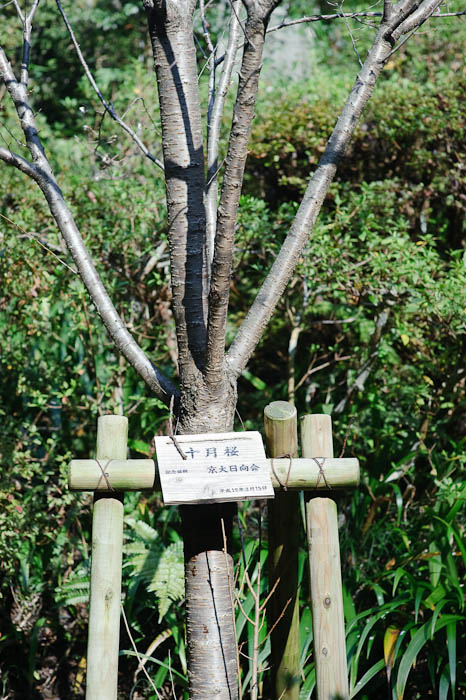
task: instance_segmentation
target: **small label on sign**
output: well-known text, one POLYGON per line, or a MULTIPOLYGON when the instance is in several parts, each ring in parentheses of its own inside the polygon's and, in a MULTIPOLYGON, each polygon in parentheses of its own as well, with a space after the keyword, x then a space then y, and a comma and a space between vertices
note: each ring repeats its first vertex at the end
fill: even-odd
POLYGON ((229 433, 186 435, 176 436, 177 447, 169 436, 154 437, 164 503, 168 505, 173 504, 207 503, 273 498, 274 492, 260 432, 248 431, 239 433, 229 433))

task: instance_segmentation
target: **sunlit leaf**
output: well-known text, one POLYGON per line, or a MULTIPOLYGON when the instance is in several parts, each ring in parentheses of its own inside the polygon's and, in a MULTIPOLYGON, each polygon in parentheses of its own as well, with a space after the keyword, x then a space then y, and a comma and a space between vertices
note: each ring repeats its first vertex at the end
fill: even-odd
POLYGON ((399 636, 400 632, 399 628, 393 626, 389 626, 386 630, 384 637, 383 643, 384 647, 384 658, 386 667, 387 679, 390 685, 391 672, 395 658, 395 648, 396 642, 399 636))

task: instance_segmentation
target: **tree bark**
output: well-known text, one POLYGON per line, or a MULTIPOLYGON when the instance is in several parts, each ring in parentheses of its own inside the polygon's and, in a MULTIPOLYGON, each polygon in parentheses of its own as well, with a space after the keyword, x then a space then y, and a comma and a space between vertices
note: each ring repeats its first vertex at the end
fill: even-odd
POLYGON ((188 665, 190 698, 200 700, 212 697, 219 700, 236 700, 238 696, 237 670, 233 599, 234 583, 233 562, 231 554, 232 529, 233 517, 236 511, 236 503, 196 506, 182 506, 180 510, 182 515, 184 542, 186 596, 188 665), (223 551, 226 543, 228 551, 223 551))
POLYGON ((173 306, 177 332, 181 385, 190 387, 204 367, 206 338, 208 269, 206 255, 206 222, 203 198, 204 192, 204 168, 203 139, 196 57, 193 33, 194 0, 181 3, 173 0, 145 0, 159 94, 167 199, 173 306))
POLYGON ((247 3, 248 17, 245 28, 246 37, 239 79, 238 91, 235 104, 223 181, 217 215, 217 224, 210 287, 207 341, 206 380, 211 385, 216 384, 223 371, 224 361, 225 337, 235 230, 245 166, 262 62, 262 56, 266 30, 271 11, 279 3, 269 1, 247 3))
POLYGON ((221 122, 231 77, 241 35, 241 30, 237 15, 241 6, 240 0, 232 0, 232 12, 230 22, 230 31, 228 43, 225 53, 223 69, 217 93, 212 108, 208 124, 207 141, 207 172, 206 195, 207 242, 210 267, 213 259, 217 222, 218 176, 218 154, 221 122))

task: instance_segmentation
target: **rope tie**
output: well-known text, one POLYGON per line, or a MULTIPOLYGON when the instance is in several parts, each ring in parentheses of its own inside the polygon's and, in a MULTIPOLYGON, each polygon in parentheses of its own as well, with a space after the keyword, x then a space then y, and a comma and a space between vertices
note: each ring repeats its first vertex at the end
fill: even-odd
POLYGON ((322 478, 324 482, 327 489, 331 490, 331 486, 328 484, 323 468, 325 460, 325 458, 319 458, 313 457, 312 459, 315 461, 319 469, 319 472, 316 484, 316 488, 320 487, 319 486, 319 483, 321 479, 322 478), (319 460, 320 459, 323 461, 319 462, 319 460))
POLYGON ((271 459, 271 464, 272 472, 275 478, 278 482, 280 486, 284 491, 288 491, 288 483, 291 471, 292 464, 293 460, 293 455, 289 453, 279 455, 275 455, 275 457, 271 459), (275 470, 274 463, 273 459, 284 459, 289 458, 289 463, 288 470, 285 482, 283 484, 275 470))
MULTIPOLYGON (((98 481, 96 488, 96 490, 98 490, 100 486, 102 479, 102 477, 105 481, 109 491, 115 491, 115 490, 111 485, 109 480, 109 476, 108 472, 105 472, 100 462, 96 457, 94 461, 98 464, 98 465, 101 471, 101 474, 98 481)), ((108 468, 109 464, 115 460, 111 459, 106 463, 105 468, 108 468)))

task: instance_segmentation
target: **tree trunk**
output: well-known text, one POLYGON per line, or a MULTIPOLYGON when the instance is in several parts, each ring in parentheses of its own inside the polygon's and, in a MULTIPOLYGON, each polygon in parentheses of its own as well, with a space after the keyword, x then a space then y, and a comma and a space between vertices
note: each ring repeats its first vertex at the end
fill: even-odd
MULTIPOLYGON (((232 533, 233 517, 236 512, 236 503, 180 507, 183 525, 185 568, 188 662, 190 698, 200 700, 212 696, 219 700, 238 700, 237 659, 233 600, 234 582, 232 552, 232 533)), ((215 391, 208 391, 202 380, 181 396, 179 433, 227 432, 232 431, 236 398, 236 384, 225 379, 215 391)))
POLYGON ((180 507, 183 524, 185 563, 187 638, 190 698, 200 700, 212 697, 219 700, 237 700, 238 694, 233 598, 234 592, 234 578, 231 548, 233 517, 236 511, 236 503, 227 503, 198 506, 184 506, 180 507))
MULTIPOLYGON (((206 386, 203 370, 205 365, 208 281, 207 277, 208 263, 206 256, 206 225, 204 205, 204 166, 202 126, 192 19, 195 4, 193 0, 182 3, 146 0, 145 4, 153 50, 160 104, 166 184, 174 316, 176 320, 181 391, 178 413, 178 433, 183 434, 232 431, 236 401, 236 383, 223 373, 215 385, 206 386)), ((234 507, 230 504, 181 507, 184 533, 187 624, 190 697, 199 699, 213 696, 219 700, 237 700, 236 653, 233 601, 233 564, 231 556, 231 536, 234 507)))

